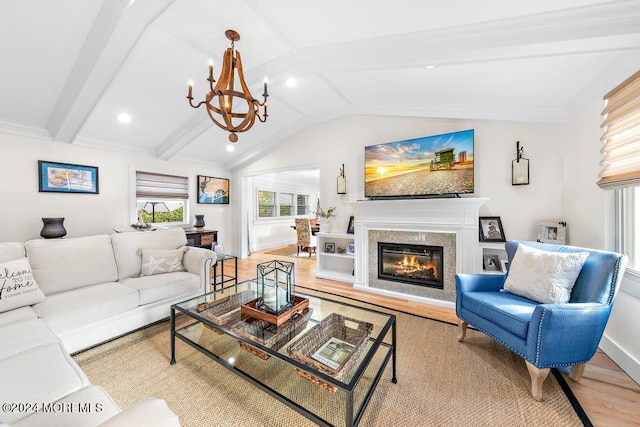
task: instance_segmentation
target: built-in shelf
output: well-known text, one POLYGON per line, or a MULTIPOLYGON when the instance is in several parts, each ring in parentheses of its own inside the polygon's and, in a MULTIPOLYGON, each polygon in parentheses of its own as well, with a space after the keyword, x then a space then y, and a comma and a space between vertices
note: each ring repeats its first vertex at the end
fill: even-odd
POLYGON ((354 283, 354 265, 355 255, 347 252, 350 245, 353 249, 354 241, 354 235, 345 233, 331 233, 321 232, 316 234, 317 240, 317 262, 316 277, 334 280, 349 283, 354 283))

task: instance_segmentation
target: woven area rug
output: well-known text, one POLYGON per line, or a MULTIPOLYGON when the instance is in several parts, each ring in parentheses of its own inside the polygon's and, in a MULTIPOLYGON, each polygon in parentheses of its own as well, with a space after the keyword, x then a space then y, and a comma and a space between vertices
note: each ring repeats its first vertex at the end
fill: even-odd
MULTIPOLYGON (((456 342, 456 326, 403 313, 394 312, 397 316, 397 384, 392 384, 389 366, 377 387, 361 421, 361 426, 581 426, 590 423, 578 415, 582 408, 575 409, 562 387, 563 379, 550 374, 544 385, 545 402, 536 402, 529 395, 530 380, 523 360, 477 331, 469 330, 464 343, 456 342)), ((169 321, 164 321, 73 356, 76 361, 94 384, 103 386, 121 407, 127 407, 137 400, 150 395, 164 399, 185 426, 314 426, 311 421, 181 341, 176 339, 177 365, 170 366, 170 342, 169 321)), ((327 392, 310 383, 311 395, 327 392)), ((265 363, 256 357, 256 363, 265 363)))

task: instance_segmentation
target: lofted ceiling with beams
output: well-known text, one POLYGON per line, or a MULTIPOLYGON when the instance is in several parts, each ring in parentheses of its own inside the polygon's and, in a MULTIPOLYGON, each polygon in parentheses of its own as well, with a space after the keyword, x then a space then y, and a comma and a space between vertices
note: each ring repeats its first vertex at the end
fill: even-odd
POLYGON ((447 2, 429 0, 363 1, 326 0, 321 2, 237 0, 13 0, 0 3, 2 65, 0 69, 0 131, 166 159, 196 162, 233 170, 309 126, 342 117, 361 114, 412 117, 562 122, 583 91, 623 60, 640 56, 640 1, 562 0, 515 1, 509 0, 454 0, 447 2), (223 51, 230 45, 223 33, 229 28, 238 31, 242 38, 234 45, 242 55, 248 85, 256 98, 261 93, 263 76, 269 76, 269 120, 240 135, 233 152, 227 152, 228 134, 214 126, 203 109, 192 109, 186 100, 188 80, 194 80, 194 99, 204 99, 208 58, 220 64, 223 51), (116 117, 124 111, 132 117, 131 123, 121 124, 116 117), (296 78, 295 88, 285 85, 288 78, 296 78))

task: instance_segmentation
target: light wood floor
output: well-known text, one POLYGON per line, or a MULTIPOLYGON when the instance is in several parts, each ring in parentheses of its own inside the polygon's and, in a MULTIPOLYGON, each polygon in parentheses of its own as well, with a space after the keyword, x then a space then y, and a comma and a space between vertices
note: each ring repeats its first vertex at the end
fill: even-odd
MULTIPOLYGON (((588 364, 580 384, 576 383, 566 377, 568 383, 593 424, 597 426, 640 426, 640 387, 627 375, 605 354, 599 350, 588 364)), ((399 299, 354 290, 350 284, 323 279, 315 278, 316 268, 315 259, 295 258, 295 265, 296 284, 340 295, 410 313, 456 324, 455 310, 399 299)), ((248 280, 256 277, 256 265, 273 259, 294 260, 291 258, 272 255, 265 252, 256 252, 244 259, 238 259, 238 280, 248 280)))

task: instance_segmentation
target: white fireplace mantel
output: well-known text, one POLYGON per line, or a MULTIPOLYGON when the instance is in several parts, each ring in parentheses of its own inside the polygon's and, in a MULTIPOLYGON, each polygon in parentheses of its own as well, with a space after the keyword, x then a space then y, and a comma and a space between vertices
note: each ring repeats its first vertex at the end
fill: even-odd
POLYGON ((353 202, 356 256, 355 261, 355 275, 354 288, 367 291, 449 307, 454 305, 449 301, 442 301, 435 298, 417 296, 372 287, 369 282, 370 251, 377 251, 377 248, 369 248, 369 233, 374 230, 412 232, 441 233, 450 233, 455 235, 456 273, 478 273, 481 267, 481 250, 479 244, 479 209, 489 198, 439 198, 437 199, 375 200, 353 202))

